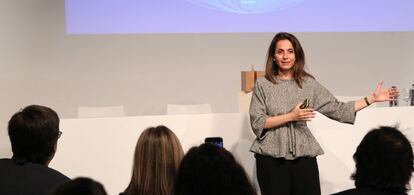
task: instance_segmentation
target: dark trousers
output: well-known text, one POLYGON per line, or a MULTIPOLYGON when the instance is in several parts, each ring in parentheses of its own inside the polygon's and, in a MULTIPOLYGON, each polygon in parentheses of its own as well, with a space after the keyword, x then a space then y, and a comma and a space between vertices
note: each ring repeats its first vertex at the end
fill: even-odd
POLYGON ((301 157, 294 160, 287 160, 283 158, 274 158, 256 154, 255 156, 256 160, 257 176, 262 195, 321 195, 320 187, 319 174, 316 157, 301 157))

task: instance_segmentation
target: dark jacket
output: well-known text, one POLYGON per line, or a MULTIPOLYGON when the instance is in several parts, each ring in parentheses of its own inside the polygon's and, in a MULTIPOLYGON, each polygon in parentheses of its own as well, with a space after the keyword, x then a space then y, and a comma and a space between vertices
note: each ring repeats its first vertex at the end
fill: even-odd
POLYGON ((333 194, 334 195, 406 195, 406 193, 394 193, 383 191, 367 188, 359 188, 361 189, 353 188, 355 189, 351 189, 340 192, 333 194))
POLYGON ((68 177, 57 171, 53 169, 43 165, 31 163, 17 164, 14 160, 8 159, 0 159, 0 195, 45 195, 49 194, 52 190, 61 184, 65 182, 70 180, 68 177))

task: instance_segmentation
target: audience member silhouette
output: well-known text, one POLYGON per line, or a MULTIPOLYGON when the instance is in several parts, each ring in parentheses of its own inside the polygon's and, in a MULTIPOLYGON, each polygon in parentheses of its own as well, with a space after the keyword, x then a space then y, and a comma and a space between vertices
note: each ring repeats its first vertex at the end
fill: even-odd
POLYGON ((344 191, 336 194, 337 195, 401 195, 406 194, 409 189, 409 184, 413 170, 413 152, 412 147, 408 139, 397 129, 393 127, 382 126, 367 133, 357 148, 356 152, 353 156, 356 164, 356 170, 351 177, 355 180, 355 184, 356 188, 344 191))
POLYGON ((164 126, 159 126, 155 127, 151 127, 145 130, 140 136, 136 145, 133 166, 132 177, 128 186, 122 194, 123 195, 170 195, 173 191, 174 182, 179 165, 183 155, 183 151, 180 142, 174 133, 168 128, 164 126))
POLYGON ((30 105, 13 115, 8 124, 8 132, 11 143, 13 155, 11 159, 0 159, 0 194, 33 195, 42 195, 49 194, 51 190, 70 179, 64 175, 57 171, 48 167, 49 163, 53 158, 57 148, 57 142, 62 133, 59 130, 59 118, 56 112, 48 107, 37 105, 30 105))
POLYGON ((81 177, 80 177, 73 180, 67 182, 59 186, 52 194, 53 195, 107 195, 107 194, 102 184, 89 178, 81 177))
POLYGON ((228 195, 232 194, 243 195, 256 195, 256 191, 250 182, 243 168, 235 159, 231 153, 224 149, 212 144, 206 143, 196 147, 191 148, 182 160, 177 176, 175 188, 175 195, 228 195))

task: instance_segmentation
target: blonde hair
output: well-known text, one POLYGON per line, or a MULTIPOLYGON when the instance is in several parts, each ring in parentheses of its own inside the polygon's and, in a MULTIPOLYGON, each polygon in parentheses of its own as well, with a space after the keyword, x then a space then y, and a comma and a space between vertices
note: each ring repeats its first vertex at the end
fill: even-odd
POLYGON ((177 171, 180 163, 183 157, 183 150, 177 136, 168 128, 162 125, 160 126, 147 128, 140 136, 136 145, 133 166, 132 178, 128 187, 126 188, 125 193, 129 195, 168 195, 172 194, 177 171))

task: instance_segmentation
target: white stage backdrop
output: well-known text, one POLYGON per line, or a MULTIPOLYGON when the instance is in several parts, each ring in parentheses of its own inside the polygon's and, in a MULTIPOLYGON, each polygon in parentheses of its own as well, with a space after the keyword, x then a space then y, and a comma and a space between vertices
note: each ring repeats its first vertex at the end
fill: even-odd
MULTIPOLYGON (((202 143, 205 137, 212 136, 221 136, 224 140, 224 146, 235 155, 251 177, 255 180, 255 173, 254 168, 255 164, 253 154, 249 152, 249 147, 254 139, 254 135, 251 130, 247 113, 230 113, 226 114, 178 115, 143 116, 111 118, 77 119, 62 119, 61 124, 61 130, 63 134, 59 142, 58 151, 50 166, 56 168, 71 177, 88 176, 96 179, 102 182, 110 194, 115 194, 125 189, 131 176, 132 161, 135 144, 141 132, 147 127, 163 124, 172 129, 178 136, 186 152, 191 147, 202 143)), ((318 158, 323 195, 353 187, 353 181, 349 178, 354 169, 352 156, 358 144, 367 131, 380 125, 394 125, 398 123, 403 133, 413 140, 414 130, 414 122, 412 118, 414 111, 414 107, 399 107, 395 108, 368 108, 358 113, 355 125, 342 124, 331 120, 320 114, 308 125, 324 149, 325 154, 318 158)))

